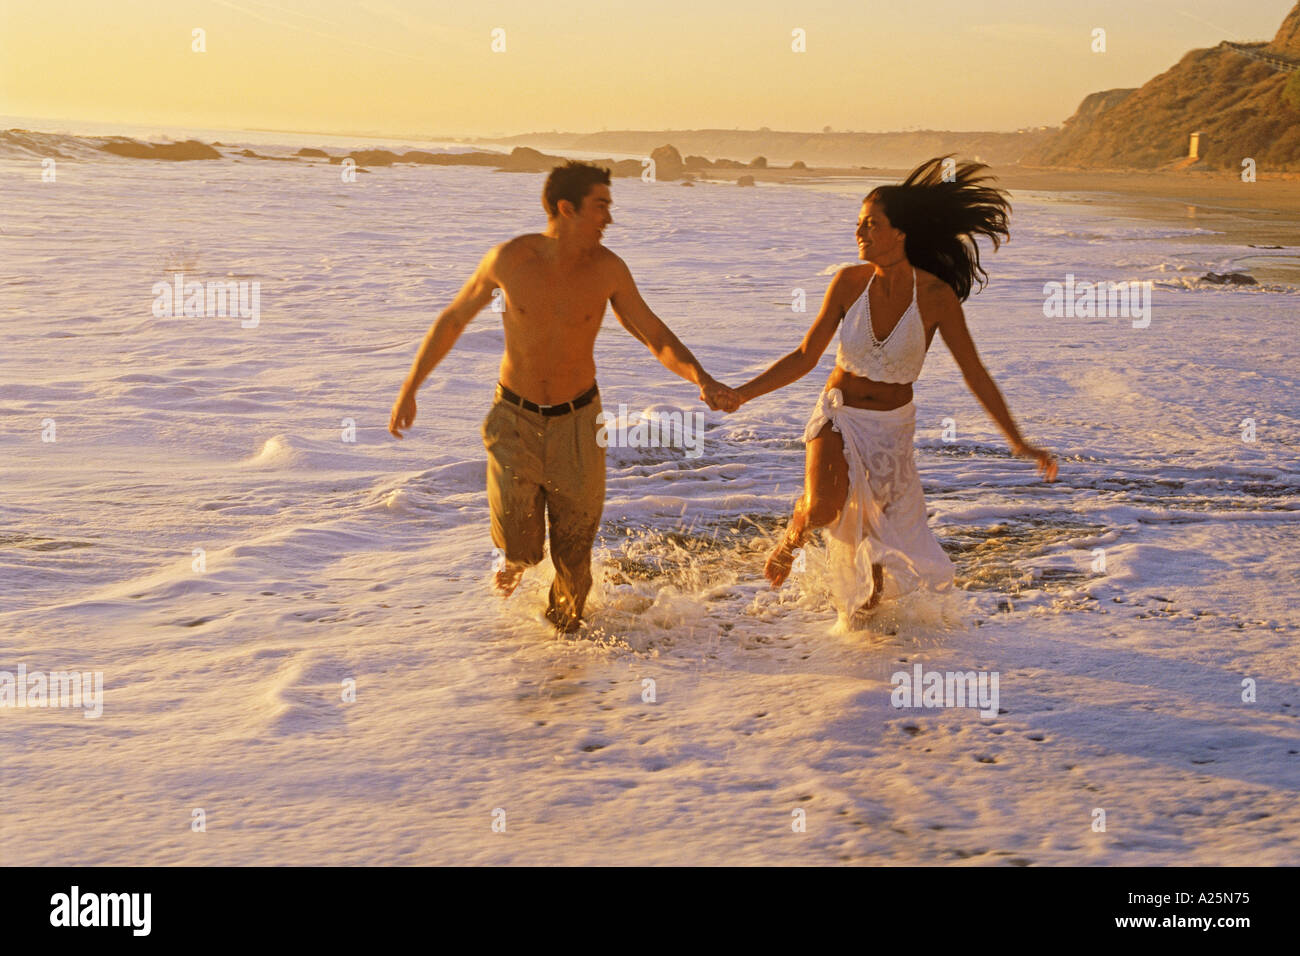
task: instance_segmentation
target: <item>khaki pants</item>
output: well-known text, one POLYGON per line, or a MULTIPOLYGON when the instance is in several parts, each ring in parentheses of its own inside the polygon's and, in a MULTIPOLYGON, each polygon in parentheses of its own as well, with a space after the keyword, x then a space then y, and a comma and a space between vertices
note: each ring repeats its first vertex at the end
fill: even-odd
POLYGON ((592 583, 590 552, 603 512, 606 472, 606 452, 596 441, 601 404, 599 396, 582 408, 562 415, 544 416, 505 401, 499 389, 480 430, 487 453, 487 484, 493 545, 503 550, 508 564, 525 567, 541 562, 549 517, 551 556, 556 573, 550 589, 547 618, 564 631, 576 630, 592 583))

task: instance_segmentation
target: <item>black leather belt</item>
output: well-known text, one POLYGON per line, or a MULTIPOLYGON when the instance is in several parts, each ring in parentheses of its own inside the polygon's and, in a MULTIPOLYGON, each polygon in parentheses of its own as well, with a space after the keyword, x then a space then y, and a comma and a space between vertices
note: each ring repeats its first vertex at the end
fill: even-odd
POLYGON ((569 413, 584 407, 592 402, 598 396, 598 387, 595 383, 589 390, 571 401, 552 405, 539 405, 518 395, 498 382, 498 389, 505 400, 524 409, 547 416, 555 416, 569 413))

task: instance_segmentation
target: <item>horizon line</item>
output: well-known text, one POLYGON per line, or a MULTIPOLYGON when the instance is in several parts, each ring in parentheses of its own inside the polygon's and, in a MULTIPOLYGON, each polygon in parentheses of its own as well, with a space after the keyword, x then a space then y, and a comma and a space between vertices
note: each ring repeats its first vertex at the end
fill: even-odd
MULTIPOLYGON (((752 128, 733 127, 653 128, 622 127, 613 129, 607 128, 585 132, 570 130, 532 130, 511 133, 467 134, 396 133, 377 130, 330 130, 281 127, 206 125, 196 125, 191 128, 230 132, 283 133, 340 137, 351 136, 367 136, 391 140, 489 142, 528 136, 590 136, 604 134, 651 133, 700 133, 705 132, 816 136, 831 135, 894 135, 912 133, 943 133, 962 134, 985 133, 1008 134, 1059 129, 1061 125, 1036 124, 1010 129, 939 129, 928 127, 887 130, 783 130, 764 127, 752 128)), ((85 117, 38 116, 6 113, 4 119, 125 126, 156 126, 160 128, 185 128, 185 124, 94 119, 85 117)))

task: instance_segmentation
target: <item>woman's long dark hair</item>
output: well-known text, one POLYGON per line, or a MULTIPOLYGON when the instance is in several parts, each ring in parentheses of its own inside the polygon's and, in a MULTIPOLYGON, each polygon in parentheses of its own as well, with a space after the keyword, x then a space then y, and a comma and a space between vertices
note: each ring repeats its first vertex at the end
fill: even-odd
POLYGON ((993 178, 980 172, 989 168, 986 164, 971 162, 951 162, 946 180, 944 165, 951 157, 936 157, 915 168, 902 184, 876 187, 865 199, 881 203, 891 225, 905 233, 904 251, 909 261, 942 279, 952 287, 960 301, 966 301, 977 278, 981 288, 987 283, 987 274, 981 265, 976 237, 981 235, 992 241, 995 250, 1009 238, 1008 216, 1011 208, 1008 195, 1005 191, 980 184, 993 178))

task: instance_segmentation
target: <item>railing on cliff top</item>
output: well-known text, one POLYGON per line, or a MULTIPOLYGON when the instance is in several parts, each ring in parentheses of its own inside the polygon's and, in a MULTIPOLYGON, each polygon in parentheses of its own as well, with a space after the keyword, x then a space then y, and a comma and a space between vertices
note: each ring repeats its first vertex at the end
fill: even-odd
POLYGON ((1266 52, 1255 46, 1251 46, 1230 41, 1223 41, 1220 45, 1225 47, 1240 55, 1262 63, 1279 72, 1295 72, 1300 71, 1300 61, 1292 60, 1271 52, 1266 52))

